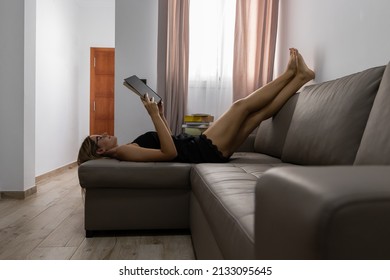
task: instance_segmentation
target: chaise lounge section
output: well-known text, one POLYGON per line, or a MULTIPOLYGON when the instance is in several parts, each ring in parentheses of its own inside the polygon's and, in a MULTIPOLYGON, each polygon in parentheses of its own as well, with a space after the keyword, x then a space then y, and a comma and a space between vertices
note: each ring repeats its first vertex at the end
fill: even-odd
POLYGON ((92 236, 95 231, 108 230, 190 229, 197 259, 390 259, 390 253, 390 147, 390 65, 369 69, 331 81, 308 86, 292 97, 276 116, 262 123, 255 134, 251 135, 239 152, 235 153, 229 162, 224 164, 148 163, 121 162, 113 159, 103 159, 86 162, 79 167, 80 186, 85 189, 85 228, 88 236, 92 236))

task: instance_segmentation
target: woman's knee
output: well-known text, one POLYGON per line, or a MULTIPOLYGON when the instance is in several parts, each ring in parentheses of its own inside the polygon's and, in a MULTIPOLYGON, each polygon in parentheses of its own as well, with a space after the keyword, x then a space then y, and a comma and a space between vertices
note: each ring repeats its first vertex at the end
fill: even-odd
POLYGON ((231 109, 238 112, 242 113, 246 113, 249 114, 250 112, 247 100, 243 99, 239 99, 232 104, 231 109))

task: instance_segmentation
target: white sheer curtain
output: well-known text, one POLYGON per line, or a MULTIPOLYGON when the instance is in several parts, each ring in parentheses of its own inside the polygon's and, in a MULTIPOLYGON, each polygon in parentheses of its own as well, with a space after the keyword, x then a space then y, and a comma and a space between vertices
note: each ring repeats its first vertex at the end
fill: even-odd
POLYGON ((228 109, 232 102, 232 84, 234 38, 235 18, 236 0, 194 0, 190 2, 190 22, 189 27, 190 31, 189 60, 189 81, 187 111, 189 114, 200 113, 206 113, 214 115, 216 119, 228 109))

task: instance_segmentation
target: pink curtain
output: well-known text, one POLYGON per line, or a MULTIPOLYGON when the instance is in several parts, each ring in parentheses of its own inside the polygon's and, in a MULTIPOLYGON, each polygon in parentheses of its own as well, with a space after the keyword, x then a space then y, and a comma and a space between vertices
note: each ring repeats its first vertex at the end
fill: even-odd
POLYGON ((278 15, 279 0, 237 0, 236 9, 235 41, 234 46, 233 79, 233 100, 237 100, 246 96, 258 88, 271 81, 273 77, 273 71, 276 42, 278 15))
POLYGON ((181 133, 183 120, 187 104, 188 82, 189 39, 189 0, 168 0, 167 15, 167 31, 165 82, 165 111, 167 115, 166 118, 172 130, 173 134, 181 133))

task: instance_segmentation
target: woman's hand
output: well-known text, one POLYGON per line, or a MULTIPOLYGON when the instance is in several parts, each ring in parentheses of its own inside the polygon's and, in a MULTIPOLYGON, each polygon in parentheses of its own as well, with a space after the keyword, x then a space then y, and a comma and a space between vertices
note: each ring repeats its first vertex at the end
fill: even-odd
POLYGON ((141 100, 150 116, 159 115, 160 110, 153 97, 151 98, 150 99, 147 93, 144 97, 141 97, 141 100))
MULTIPOLYGON (((160 141, 160 149, 154 149, 155 151, 153 153, 153 149, 148 149, 140 148, 136 149, 141 153, 138 156, 137 161, 147 160, 150 161, 152 160, 167 161, 173 160, 177 155, 177 151, 170 131, 167 126, 165 122, 164 123, 165 118, 161 117, 160 113, 162 109, 162 105, 157 105, 153 98, 149 98, 148 94, 144 94, 146 95, 141 99, 152 120, 160 141)), ((131 160, 135 160, 134 158, 131 160)))
POLYGON ((162 100, 157 104, 158 106, 160 116, 164 116, 164 110, 163 101, 162 100))

